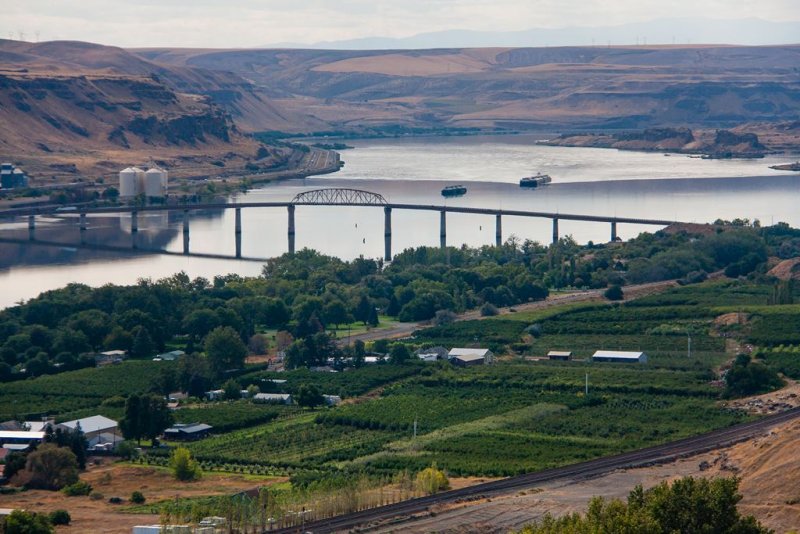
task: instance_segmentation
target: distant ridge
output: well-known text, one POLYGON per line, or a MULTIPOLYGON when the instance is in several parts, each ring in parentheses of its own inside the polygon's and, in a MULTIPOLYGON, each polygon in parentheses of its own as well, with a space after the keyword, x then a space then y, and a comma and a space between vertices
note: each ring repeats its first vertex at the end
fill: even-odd
POLYGON ((700 18, 665 18, 613 26, 546 28, 533 28, 528 30, 499 32, 491 31, 451 30, 418 34, 405 38, 371 37, 347 40, 310 43, 275 43, 266 47, 351 50, 425 49, 438 48, 575 46, 642 45, 730 44, 741 45, 775 45, 800 43, 800 21, 773 22, 755 18, 729 20, 700 18))

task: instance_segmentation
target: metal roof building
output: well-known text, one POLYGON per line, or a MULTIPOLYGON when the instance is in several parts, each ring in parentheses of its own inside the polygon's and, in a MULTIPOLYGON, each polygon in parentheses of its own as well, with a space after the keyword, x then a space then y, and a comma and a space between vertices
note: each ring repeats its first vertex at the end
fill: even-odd
POLYGON ((618 351, 598 350, 592 355, 592 361, 595 362, 633 363, 647 363, 648 357, 644 352, 618 351))
POLYGON ((209 425, 201 423, 186 423, 182 424, 176 424, 164 431, 164 437, 169 439, 182 440, 191 440, 200 439, 207 436, 213 427, 209 425))
POLYGON ((558 360, 567 361, 572 359, 573 353, 570 351, 548 351, 547 357, 551 360, 558 360))
POLYGON ((454 348, 449 351, 448 356, 449 361, 456 365, 466 366, 477 365, 492 363, 494 360, 494 355, 489 349, 475 348, 454 348))

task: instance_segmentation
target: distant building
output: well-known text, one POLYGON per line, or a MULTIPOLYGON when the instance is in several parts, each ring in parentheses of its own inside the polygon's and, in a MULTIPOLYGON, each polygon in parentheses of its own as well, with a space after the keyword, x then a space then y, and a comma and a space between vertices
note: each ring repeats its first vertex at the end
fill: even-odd
POLYGON ((594 353, 592 357, 593 362, 633 363, 647 363, 648 357, 644 352, 618 351, 613 351, 599 350, 594 353))
POLYGON ((553 360, 563 361, 567 361, 571 360, 573 355, 571 351, 549 351, 547 355, 548 359, 553 360))
POLYGON ((421 360, 427 362, 431 362, 446 359, 448 355, 448 351, 444 347, 438 346, 424 349, 420 349, 415 352, 416 356, 421 360))
POLYGON ((59 428, 74 431, 79 425, 87 440, 89 447, 92 448, 100 444, 115 444, 123 439, 119 431, 117 422, 101 415, 96 415, 78 420, 70 421, 56 425, 59 428))
POLYGON ((209 425, 201 423, 190 423, 186 424, 176 424, 164 431, 164 437, 167 439, 183 441, 189 441, 204 438, 208 436, 213 427, 209 425))
POLYGON ((449 361, 455 365, 464 367, 468 366, 488 364, 493 363, 494 359, 494 355, 489 349, 473 348, 454 348, 449 351, 448 356, 449 361))
POLYGON ((10 163, 2 163, 0 166, 0 187, 3 189, 10 189, 24 187, 28 187, 28 178, 24 171, 10 163))
POLYGON ((323 394, 324 403, 328 406, 335 406, 341 403, 342 402, 342 398, 340 396, 323 394))
POLYGON ((0 432, 0 447, 12 451, 23 451, 34 445, 37 445, 43 441, 45 437, 45 431, 13 430, 5 430, 0 432))
POLYGON ((290 405, 293 403, 293 399, 290 394, 276 393, 259 393, 253 396, 254 403, 255 402, 277 404, 283 404, 290 405))
POLYGON ((175 350, 156 355, 153 359, 155 361, 172 361, 176 360, 181 356, 185 355, 185 352, 181 350, 175 350))
POLYGON ((218 400, 222 399, 223 398, 225 394, 224 390, 220 389, 215 390, 207 391, 205 393, 206 398, 211 401, 218 400))
POLYGON ((95 361, 98 366, 102 366, 121 363, 127 356, 127 352, 123 350, 112 350, 108 351, 105 351, 94 355, 95 361))

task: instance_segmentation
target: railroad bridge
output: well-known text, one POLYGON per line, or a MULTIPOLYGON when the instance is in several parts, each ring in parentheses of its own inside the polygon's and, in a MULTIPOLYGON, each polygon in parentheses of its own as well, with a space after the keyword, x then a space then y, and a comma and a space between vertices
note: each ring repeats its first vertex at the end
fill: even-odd
POLYGON ((668 226, 676 221, 610 216, 586 215, 577 214, 436 205, 391 203, 378 193, 348 188, 324 188, 298 193, 291 201, 266 202, 219 203, 92 207, 85 206, 65 207, 54 206, 23 208, 0 211, 0 218, 28 217, 29 239, 35 239, 36 215, 77 214, 81 235, 87 228, 87 215, 98 214, 131 213, 131 233, 138 232, 138 216, 139 212, 174 211, 183 213, 184 254, 189 254, 190 211, 235 209, 236 258, 241 258, 241 239, 242 229, 241 210, 257 208, 285 208, 288 212, 288 252, 295 253, 295 211, 298 206, 333 206, 382 207, 384 212, 384 259, 390 262, 392 255, 392 210, 407 210, 436 211, 440 213, 439 235, 441 248, 447 247, 447 212, 495 216, 495 242, 498 247, 502 244, 502 218, 506 216, 550 219, 552 223, 552 241, 557 242, 559 238, 559 220, 596 222, 610 224, 610 241, 617 241, 617 224, 630 224, 668 226))

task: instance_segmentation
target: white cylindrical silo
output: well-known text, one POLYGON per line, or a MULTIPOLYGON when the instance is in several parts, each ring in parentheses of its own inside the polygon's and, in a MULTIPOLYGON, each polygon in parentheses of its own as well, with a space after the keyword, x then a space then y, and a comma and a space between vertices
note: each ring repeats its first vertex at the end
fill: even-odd
POLYGON ((136 195, 144 193, 145 189, 145 171, 140 168, 136 167, 132 167, 131 170, 135 173, 136 179, 136 195))
POLYGON ((144 192, 147 197, 164 197, 164 192, 162 174, 162 170, 155 168, 151 168, 145 173, 144 184, 144 192))
POLYGON ((135 170, 129 167, 119 172, 119 187, 120 197, 125 198, 135 197, 137 193, 137 176, 135 170))

